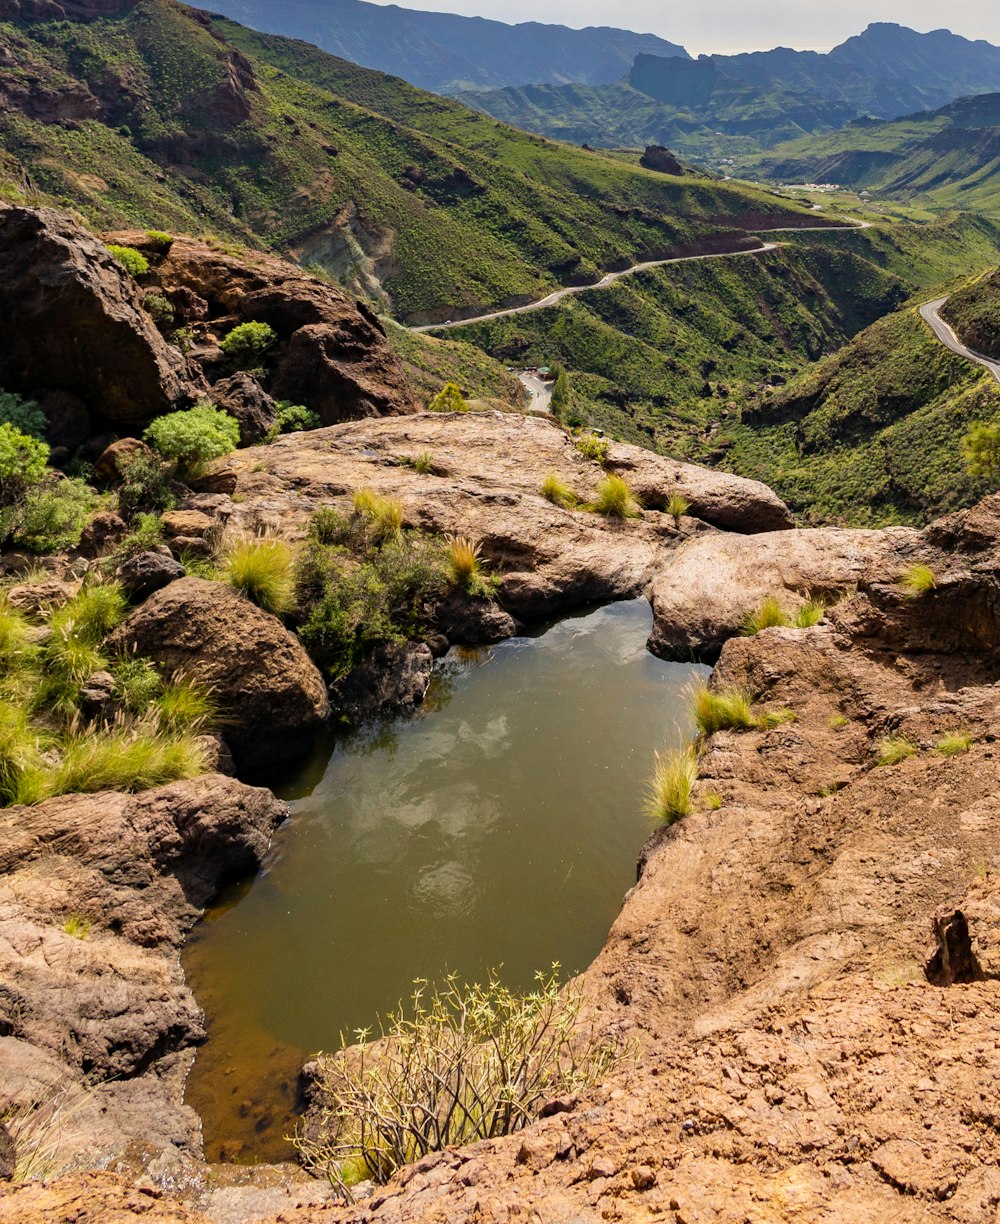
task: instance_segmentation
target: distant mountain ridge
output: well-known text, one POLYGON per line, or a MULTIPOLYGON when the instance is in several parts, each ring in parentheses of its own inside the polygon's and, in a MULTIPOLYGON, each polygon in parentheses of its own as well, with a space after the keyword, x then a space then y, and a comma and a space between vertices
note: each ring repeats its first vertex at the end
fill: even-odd
POLYGON ((616 81, 628 71, 638 53, 689 59, 685 48, 656 36, 608 27, 592 27, 580 30, 535 22, 512 25, 482 18, 413 10, 355 0, 237 0, 213 0, 212 9, 255 30, 305 40, 330 53, 377 70, 399 76, 417 86, 440 93, 534 83, 563 83, 604 84, 616 81))
POLYGON ((729 56, 674 57, 640 52, 623 81, 584 90, 574 86, 543 86, 462 93, 462 100, 494 117, 544 135, 608 147, 656 142, 671 144, 689 158, 746 154, 801 136, 834 130, 860 115, 886 119, 947 104, 962 96, 1000 91, 1000 48, 979 40, 975 42, 942 30, 924 34, 891 23, 876 23, 828 53, 782 49, 729 56))

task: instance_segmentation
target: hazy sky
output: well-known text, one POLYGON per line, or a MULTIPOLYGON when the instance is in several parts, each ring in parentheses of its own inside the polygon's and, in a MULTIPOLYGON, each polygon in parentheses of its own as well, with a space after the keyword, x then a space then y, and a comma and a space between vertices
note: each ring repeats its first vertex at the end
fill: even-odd
POLYGON ((937 0, 757 0, 713 0, 706 2, 663 3, 659 0, 397 0, 403 7, 477 15, 512 22, 533 20, 577 26, 606 25, 651 32, 685 45, 691 53, 762 49, 778 45, 825 50, 862 29, 871 21, 894 21, 922 31, 945 27, 970 38, 983 38, 1000 45, 1000 4, 995 0, 952 0, 944 6, 937 0))

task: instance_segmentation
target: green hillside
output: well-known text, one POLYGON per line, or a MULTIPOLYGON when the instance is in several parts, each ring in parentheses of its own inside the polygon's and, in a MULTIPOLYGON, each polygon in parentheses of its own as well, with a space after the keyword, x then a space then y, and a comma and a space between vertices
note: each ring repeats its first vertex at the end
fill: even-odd
POLYGON ((679 180, 498 126, 466 108, 294 41, 261 35, 166 0, 144 0, 98 20, 0 22, 0 141, 4 190, 76 207, 93 226, 133 224, 214 234, 287 253, 305 263, 317 263, 405 319, 445 318, 461 310, 533 297, 562 283, 594 280, 600 270, 668 253, 707 234, 743 224, 780 223, 796 206, 763 193, 713 182, 679 180))
POLYGON ((973 351, 1000 359, 1000 271, 993 272, 962 287, 952 293, 941 311, 941 315, 953 328, 963 343, 973 351))
POLYGON ((1000 92, 960 99, 937 111, 920 112, 892 122, 856 121, 836 133, 804 137, 772 149, 767 155, 747 161, 742 167, 748 172, 778 182, 832 182, 939 209, 960 208, 996 215, 1000 208, 1000 92))

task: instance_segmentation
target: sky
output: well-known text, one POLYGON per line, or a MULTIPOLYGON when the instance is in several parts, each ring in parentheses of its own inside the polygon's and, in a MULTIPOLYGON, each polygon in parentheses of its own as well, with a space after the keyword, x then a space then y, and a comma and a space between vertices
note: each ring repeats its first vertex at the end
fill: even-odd
POLYGON ((894 21, 921 31, 946 27, 959 34, 1000 44, 1000 4, 995 0, 952 0, 945 6, 938 0, 823 0, 714 0, 710 3, 672 3, 661 0, 393 0, 403 7, 475 15, 511 22, 536 20, 573 26, 606 25, 653 33, 683 45, 692 53, 769 49, 777 45, 825 50, 864 29, 871 21, 894 21))

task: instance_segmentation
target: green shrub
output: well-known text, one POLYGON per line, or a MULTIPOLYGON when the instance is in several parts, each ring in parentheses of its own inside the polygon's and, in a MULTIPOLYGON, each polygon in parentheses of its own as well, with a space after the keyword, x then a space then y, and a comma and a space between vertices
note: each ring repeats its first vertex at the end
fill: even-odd
POLYGON ((131 247, 110 244, 106 247, 109 253, 132 277, 140 277, 148 273, 150 269, 149 261, 142 253, 131 247))
POLYGON ((146 237, 149 244, 156 251, 165 253, 170 250, 175 240, 174 236, 169 233, 159 230, 154 229, 146 231, 146 237))
POLYGON ((119 514, 128 522, 137 516, 173 508, 176 503, 169 474, 162 461, 154 454, 139 452, 119 466, 120 483, 117 493, 119 514))
POLYGON ((936 744, 936 751, 945 756, 954 756, 966 753, 971 747, 973 742, 971 734, 967 732, 960 732, 947 734, 936 744))
POLYGON ((159 516, 151 513, 138 513, 132 521, 130 534, 116 547, 111 557, 113 564, 118 564, 136 555, 154 550, 163 541, 163 526, 159 516))
POLYGON ((47 420, 36 401, 27 400, 13 393, 0 391, 0 424, 8 424, 21 434, 36 438, 43 439, 47 428, 47 420))
POLYGON ((139 658, 122 658, 112 664, 111 672, 115 680, 115 699, 120 708, 131 714, 143 714, 160 696, 163 689, 163 679, 151 660, 139 658))
POLYGON ((483 985, 463 985, 451 975, 442 986, 417 981, 408 1011, 402 1008, 379 1021, 380 1040, 373 1042, 366 1031, 331 1058, 321 1059, 315 1083, 320 1115, 316 1130, 295 1140, 307 1168, 344 1186, 343 1168, 364 1168, 377 1183, 385 1183, 399 1168, 435 1151, 516 1132, 534 1121, 542 1103, 584 1091, 603 1080, 623 1059, 624 1051, 583 1018, 582 995, 574 988, 560 988, 555 966, 550 974, 537 974, 535 988, 528 994, 515 994, 503 987, 493 972, 483 985))
POLYGON ((691 507, 691 503, 682 495, 678 494, 673 494, 667 501, 665 509, 667 514, 673 518, 676 529, 680 530, 682 517, 687 514, 691 507))
POLYGON ((579 505, 579 500, 571 488, 555 473, 549 472, 543 480, 540 491, 542 496, 551 503, 565 509, 571 509, 579 505))
POLYGON ((663 755, 657 754, 654 772, 647 801, 647 811, 654 819, 668 825, 688 815, 692 808, 693 790, 698 778, 698 758, 694 751, 689 748, 671 752, 663 755))
POLYGON ((207 402, 193 408, 168 414, 155 420, 145 432, 144 439, 158 451, 166 460, 175 464, 179 473, 186 476, 196 475, 211 461, 232 452, 239 444, 239 425, 235 419, 207 402))
POLYGON ((600 438, 594 434, 585 434, 576 439, 575 444, 578 451, 587 458, 595 461, 603 466, 608 460, 610 451, 609 444, 606 439, 600 438))
POLYGON ((626 481, 617 475, 607 475, 598 485, 596 498, 592 508, 599 514, 622 519, 635 518, 640 516, 641 510, 626 481))
POLYGON ((220 341, 220 347, 227 358, 235 365, 241 368, 250 368, 259 365, 264 355, 277 342, 277 335, 268 324, 260 322, 246 322, 235 327, 220 341))
POLYGON ((917 745, 907 738, 902 736, 889 736, 879 742, 877 750, 877 765, 882 766, 894 765, 917 754, 919 750, 917 745))
POLYGON ((971 475, 994 480, 1000 473, 1000 423, 976 423, 963 438, 962 448, 968 470, 971 475))
POLYGON ((162 294, 154 292, 148 292, 145 297, 142 305, 159 329, 168 330, 174 324, 176 317, 176 312, 171 302, 162 294))
POLYGON ((1 423, 0 428, 0 504, 11 505, 22 499, 29 489, 43 478, 50 453, 48 445, 44 441, 21 432, 9 423, 1 423))
POLYGON ((293 553, 286 541, 275 538, 253 538, 239 541, 230 547, 223 561, 223 576, 228 585, 243 594, 261 609, 279 617, 292 607, 294 600, 293 553))
POLYGON ((568 371, 561 365, 556 365, 550 370, 553 378, 553 388, 550 401, 550 410, 553 416, 560 420, 564 420, 573 410, 573 396, 568 371))
POLYGON ((428 411, 444 413, 465 413, 470 409, 458 385, 453 382, 449 382, 444 385, 430 401, 428 405, 428 411))
MULTIPOLYGON (((22 502, 11 515, 8 528, 13 544, 37 555, 42 555, 74 548, 79 544, 84 527, 97 504, 97 498, 93 490, 81 480, 66 478, 37 485, 27 491, 22 502)), ((7 517, 0 513, 0 522, 7 517)))
POLYGON ((404 518, 403 504, 397 499, 380 495, 369 489, 360 489, 355 492, 352 499, 354 511, 357 517, 365 523, 366 529, 373 539, 378 542, 401 538, 404 518))
POLYGON ((322 421, 318 414, 302 405, 297 405, 287 401, 277 401, 276 405, 278 424, 278 429, 281 434, 314 430, 321 427, 322 421))
POLYGON ((908 568, 899 579, 899 585, 906 596, 910 598, 918 598, 934 589, 936 585, 936 577, 933 570, 925 564, 915 563, 908 568))
POLYGON ((745 691, 737 688, 728 688, 714 691, 704 684, 699 684, 694 690, 692 698, 692 710, 698 730, 706 736, 722 730, 743 730, 756 728, 757 723, 753 714, 751 698, 745 691))
POLYGON ((319 544, 330 545, 343 543, 349 536, 351 531, 351 525, 347 518, 338 511, 332 507, 320 507, 312 514, 307 534, 309 539, 319 544))

